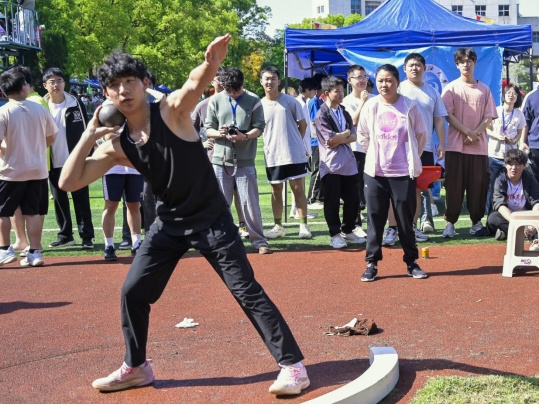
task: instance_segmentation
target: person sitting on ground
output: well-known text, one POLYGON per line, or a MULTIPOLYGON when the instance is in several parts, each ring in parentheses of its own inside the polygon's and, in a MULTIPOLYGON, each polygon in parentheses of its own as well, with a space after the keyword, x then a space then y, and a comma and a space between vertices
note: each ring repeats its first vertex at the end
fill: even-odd
POLYGON ((365 239, 354 234, 356 220, 359 209, 359 176, 356 160, 350 144, 356 141, 356 131, 351 115, 341 106, 344 96, 344 81, 331 75, 322 80, 322 88, 326 96, 326 101, 320 108, 316 116, 315 125, 319 144, 320 156, 320 174, 324 188, 324 214, 331 238, 330 245, 336 249, 347 247, 347 241, 351 243, 364 243, 365 239), (343 222, 339 219, 340 199, 343 199, 343 222))
MULTIPOLYGON (((525 153, 518 149, 511 149, 506 152, 504 159, 506 170, 499 175, 495 181, 493 191, 493 203, 492 210, 488 217, 487 224, 490 233, 495 235, 495 240, 505 240, 507 236, 511 212, 528 210, 539 211, 539 184, 532 173, 526 170, 527 157, 525 153)), ((530 250, 539 250, 539 242, 536 238, 530 247, 530 250)))

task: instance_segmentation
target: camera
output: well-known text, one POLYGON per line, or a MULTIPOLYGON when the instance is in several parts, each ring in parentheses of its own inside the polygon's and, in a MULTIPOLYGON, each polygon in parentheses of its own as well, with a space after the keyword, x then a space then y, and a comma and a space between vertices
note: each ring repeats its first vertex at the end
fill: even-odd
POLYGON ((236 134, 236 130, 238 130, 238 128, 234 125, 233 124, 227 127, 228 133, 228 135, 234 135, 236 134))

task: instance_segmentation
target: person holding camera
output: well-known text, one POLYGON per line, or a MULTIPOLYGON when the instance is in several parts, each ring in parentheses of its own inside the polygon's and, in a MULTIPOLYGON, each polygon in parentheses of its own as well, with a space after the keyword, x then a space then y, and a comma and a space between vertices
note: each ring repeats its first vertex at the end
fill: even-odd
POLYGON ((265 124, 263 109, 259 97, 243 88, 244 76, 241 70, 236 68, 229 68, 221 75, 220 79, 225 91, 219 93, 210 98, 205 123, 207 137, 215 139, 212 161, 214 170, 221 189, 229 206, 231 205, 234 193, 234 183, 236 183, 241 207, 249 233, 249 239, 254 248, 261 254, 267 254, 271 253, 267 240, 263 233, 263 226, 260 208, 255 160, 257 148, 257 140, 264 130, 265 124))

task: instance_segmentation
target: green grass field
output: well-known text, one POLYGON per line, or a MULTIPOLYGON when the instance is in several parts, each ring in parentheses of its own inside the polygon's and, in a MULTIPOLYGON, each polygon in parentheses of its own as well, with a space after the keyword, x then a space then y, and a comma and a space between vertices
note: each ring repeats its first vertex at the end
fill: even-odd
MULTIPOLYGON (((49 212, 45 219, 43 238, 43 246, 46 251, 44 256, 71 255, 87 255, 99 253, 104 249, 104 241, 101 226, 101 217, 104 205, 102 185, 100 180, 90 185, 90 193, 93 222, 95 230, 95 251, 84 251, 77 245, 57 249, 48 248, 49 244, 56 239, 58 228, 54 215, 53 201, 50 199, 49 212)), ((332 249, 329 245, 329 237, 322 210, 318 210, 318 218, 309 221, 310 226, 313 236, 312 240, 303 240, 296 238, 299 230, 299 220, 289 219, 284 225, 287 232, 286 237, 269 241, 273 251, 296 250, 332 249)), ((457 234, 453 239, 442 238, 442 233, 445 223, 442 216, 435 217, 436 232, 430 235, 432 240, 420 244, 420 246, 430 246, 440 244, 454 245, 459 244, 492 243, 500 243, 489 237, 477 238, 471 236, 468 231, 472 224, 464 207, 462 214, 456 225, 457 234)), ((259 147, 256 164, 257 168, 261 210, 265 230, 269 230, 273 224, 273 217, 271 207, 271 188, 266 178, 262 148, 259 147)), ((117 245, 121 240, 122 215, 119 207, 116 217, 116 224, 115 241, 117 245)), ((442 188, 442 199, 437 204, 439 211, 443 214, 444 206, 444 191, 442 188)), ((81 241, 75 226, 74 233, 75 239, 79 245, 81 241)), ((247 240, 246 245, 248 251, 254 251, 247 240)), ((234 208, 231 209, 237 222, 237 216, 234 208)), ((288 204, 290 204, 291 191, 288 192, 288 204)), ((310 176, 306 181, 308 187, 310 176)), ((72 219, 75 220, 72 210, 72 219)))

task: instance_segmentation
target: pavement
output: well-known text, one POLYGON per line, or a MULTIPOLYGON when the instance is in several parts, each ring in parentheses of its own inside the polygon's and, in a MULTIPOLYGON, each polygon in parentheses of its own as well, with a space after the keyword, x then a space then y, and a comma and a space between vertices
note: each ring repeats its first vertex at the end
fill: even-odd
POLYGON ((538 269, 518 270, 513 278, 502 278, 504 244, 445 246, 438 244, 430 247, 430 259, 418 259, 430 278, 418 280, 407 277, 400 247, 384 248, 384 260, 379 263, 379 278, 370 284, 358 281, 364 269, 364 248, 320 251, 280 252, 269 255, 248 254, 257 278, 285 316, 304 354, 312 385, 302 395, 278 399, 268 393, 268 388, 279 372, 277 366, 236 302, 205 260, 196 253, 189 253, 179 264, 161 298, 152 308, 148 348, 157 380, 152 386, 105 394, 92 389, 90 382, 117 369, 123 361, 124 345, 120 322, 120 289, 132 258, 123 256, 118 262, 106 262, 100 257, 44 257, 46 265, 40 268, 21 268, 17 262, 0 267, 0 390, 3 403, 300 403, 334 390, 361 375, 369 366, 369 347, 374 346, 393 346, 399 354, 400 378, 395 390, 383 402, 407 404, 431 376, 505 374, 528 376, 539 375, 539 321, 539 273, 538 269), (329 326, 342 326, 355 317, 373 319, 381 330, 375 335, 345 337, 324 335, 329 326), (194 328, 180 329, 174 326, 187 316, 200 324, 194 328))

